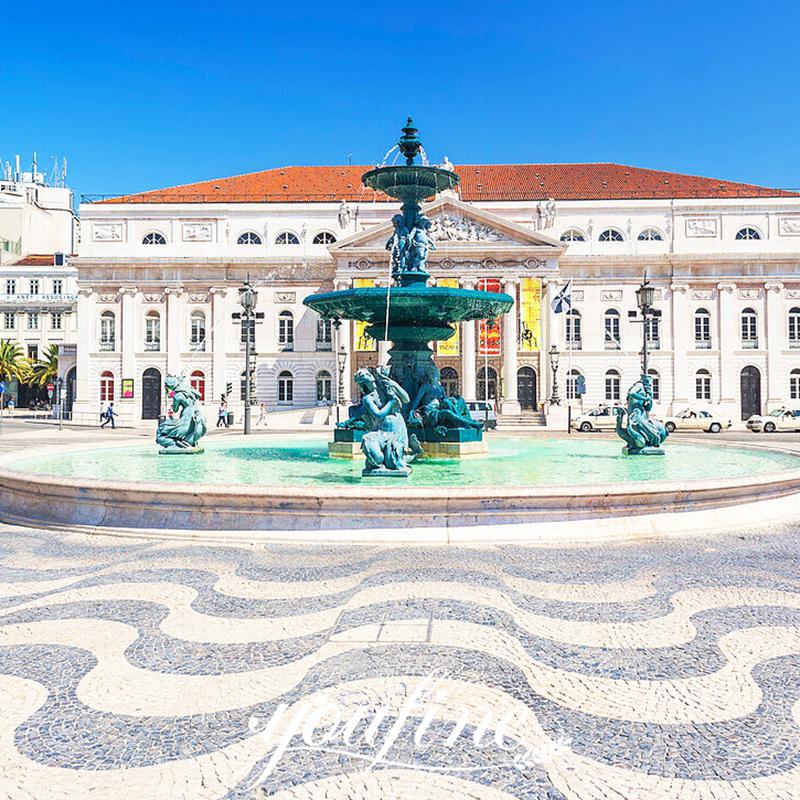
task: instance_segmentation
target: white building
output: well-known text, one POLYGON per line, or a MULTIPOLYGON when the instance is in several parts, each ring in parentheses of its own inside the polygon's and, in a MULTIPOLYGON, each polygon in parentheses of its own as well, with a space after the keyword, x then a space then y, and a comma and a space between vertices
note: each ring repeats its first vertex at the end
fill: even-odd
MULTIPOLYGON (((6 163, 0 179, 0 339, 15 341, 21 345, 26 356, 34 360, 45 355, 52 344, 74 352, 77 336, 75 308, 77 271, 68 265, 68 257, 75 249, 77 222, 73 209, 73 193, 63 185, 48 185, 43 174, 38 171, 35 157, 30 171, 21 171, 17 155, 14 167, 6 163)), ((40 394, 39 390, 20 386, 13 381, 5 393, 19 405, 26 405, 29 398, 40 394)), ((63 184, 63 174, 59 169, 56 184, 63 184)))
MULTIPOLYGON (((690 404, 712 406, 737 418, 800 399, 800 195, 786 191, 614 164, 460 165, 458 194, 444 193, 427 206, 437 245, 428 262, 435 281, 507 291, 518 300, 499 328, 487 332, 481 323, 462 323, 457 337, 437 349, 443 380, 468 399, 498 393, 503 415, 536 411, 553 393, 547 352, 554 344, 562 354, 558 375, 561 395, 585 406, 621 399, 638 376, 642 329, 628 317, 636 307, 634 292, 645 270, 657 288, 656 307, 663 313, 651 332, 651 364, 659 406, 668 413, 690 404), (552 314, 549 300, 572 278, 574 309, 572 316, 552 314), (576 375, 585 377, 586 396, 574 400, 576 375)), ((342 167, 289 167, 85 204, 80 209, 84 233, 77 257, 80 335, 77 364, 77 409, 93 414, 109 398, 134 419, 159 416, 165 372, 189 373, 211 404, 232 384, 235 407, 244 366, 243 345, 236 320, 238 287, 248 275, 259 285, 258 309, 266 315, 256 334, 256 397, 272 408, 308 407, 337 393, 336 349, 343 344, 348 355, 344 370, 345 394, 351 397, 353 369, 386 356, 361 335, 361 325, 344 322, 337 335, 302 304, 303 297, 315 292, 387 281, 389 269, 385 245, 397 203, 360 186, 365 166, 342 167)))

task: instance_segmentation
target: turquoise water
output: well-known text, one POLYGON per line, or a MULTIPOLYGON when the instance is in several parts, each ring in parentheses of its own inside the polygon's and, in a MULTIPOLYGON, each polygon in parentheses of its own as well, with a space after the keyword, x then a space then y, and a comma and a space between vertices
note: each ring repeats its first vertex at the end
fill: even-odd
MULTIPOLYGON (((800 458, 789 454, 709 445, 668 444, 665 457, 624 457, 621 442, 584 436, 567 439, 517 438, 490 434, 488 456, 461 460, 426 460, 415 463, 410 479, 369 479, 369 485, 418 486, 506 486, 583 485, 616 482, 738 477, 800 469, 800 458)), ((328 458, 326 436, 279 436, 275 435, 236 440, 209 441, 204 454, 193 456, 159 456, 156 444, 60 454, 52 457, 20 460, 9 467, 16 470, 75 478, 218 484, 254 484, 299 486, 361 484, 362 458, 352 461, 328 458)))

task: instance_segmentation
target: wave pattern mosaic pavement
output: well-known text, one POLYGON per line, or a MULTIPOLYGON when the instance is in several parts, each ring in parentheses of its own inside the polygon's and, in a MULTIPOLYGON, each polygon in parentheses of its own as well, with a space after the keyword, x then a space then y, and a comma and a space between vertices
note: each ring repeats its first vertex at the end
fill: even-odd
POLYGON ((0 545, 0 797, 17 798, 364 798, 611 799, 784 800, 800 797, 800 530, 595 548, 423 548, 229 547, 80 536, 4 527, 0 545), (315 741, 290 728, 294 714, 325 706, 315 741), (353 723, 349 742, 323 741, 334 714, 353 723), (287 750, 272 764, 276 744, 284 738, 287 750), (375 758, 394 730, 396 737, 381 758, 375 758))

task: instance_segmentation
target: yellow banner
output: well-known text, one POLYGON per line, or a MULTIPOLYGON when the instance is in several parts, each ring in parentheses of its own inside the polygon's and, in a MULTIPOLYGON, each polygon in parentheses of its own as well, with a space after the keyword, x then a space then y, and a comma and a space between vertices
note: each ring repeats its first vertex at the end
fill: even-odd
MULTIPOLYGON (((458 356, 460 353, 460 327, 458 323, 455 323, 455 334, 449 339, 436 342, 436 354, 442 356, 458 356)), ((439 278, 436 282, 437 286, 453 288, 458 288, 459 283, 457 278, 439 278)))
POLYGON ((542 288, 541 279, 527 277, 522 279, 520 295, 520 350, 524 352, 534 352, 540 350, 541 342, 541 326, 542 288))
MULTIPOLYGON (((356 321, 354 330, 355 352, 375 352, 377 349, 377 341, 366 334, 366 329, 370 323, 362 321, 356 321)), ((368 288, 376 286, 374 279, 360 278, 354 280, 354 288, 368 288)))

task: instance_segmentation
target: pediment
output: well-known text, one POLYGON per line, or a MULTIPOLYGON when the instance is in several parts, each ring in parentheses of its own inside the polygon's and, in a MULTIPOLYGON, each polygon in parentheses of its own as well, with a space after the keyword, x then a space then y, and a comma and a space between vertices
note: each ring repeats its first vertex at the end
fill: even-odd
MULTIPOLYGON (((513 250, 535 250, 540 257, 559 256, 565 249, 562 243, 487 211, 446 195, 421 208, 432 223, 430 235, 436 246, 436 252, 483 252, 513 250)), ((338 242, 329 249, 333 256, 343 256, 371 251, 383 250, 394 229, 391 220, 358 233, 338 242)))

